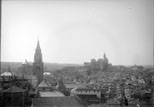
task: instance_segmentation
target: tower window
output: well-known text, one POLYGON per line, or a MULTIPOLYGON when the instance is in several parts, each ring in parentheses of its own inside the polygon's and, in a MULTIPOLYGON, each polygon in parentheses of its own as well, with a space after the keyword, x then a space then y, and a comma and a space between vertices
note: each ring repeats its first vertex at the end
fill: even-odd
POLYGON ((40 69, 40 66, 36 66, 36 69, 40 69))

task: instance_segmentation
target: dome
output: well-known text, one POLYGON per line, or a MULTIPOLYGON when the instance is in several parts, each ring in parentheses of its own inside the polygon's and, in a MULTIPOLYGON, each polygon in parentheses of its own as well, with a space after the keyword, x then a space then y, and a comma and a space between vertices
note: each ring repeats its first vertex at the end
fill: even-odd
POLYGON ((48 72, 44 72, 43 75, 50 75, 52 73, 48 72))
POLYGON ((10 76, 14 75, 10 72, 5 72, 0 75, 2 76, 10 76))

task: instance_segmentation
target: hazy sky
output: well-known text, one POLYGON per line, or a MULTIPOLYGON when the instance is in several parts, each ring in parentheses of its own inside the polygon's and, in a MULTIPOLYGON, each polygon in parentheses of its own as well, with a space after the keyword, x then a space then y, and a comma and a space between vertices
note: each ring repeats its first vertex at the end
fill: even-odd
POLYGON ((41 47, 43 55, 43 62, 70 63, 78 63, 82 64, 86 61, 90 61, 90 59, 95 58, 95 59, 102 58, 105 51, 110 63, 115 64, 129 65, 140 64, 153 64, 153 41, 154 7, 154 0, 89 0, 63 0, 65 1, 59 0, 21 0, 23 1, 16 0, 12 1, 10 0, 2 1, 2 10, 1 49, 1 61, 16 61, 23 62, 25 58, 29 61, 33 61, 34 54, 38 38, 39 37, 41 47))

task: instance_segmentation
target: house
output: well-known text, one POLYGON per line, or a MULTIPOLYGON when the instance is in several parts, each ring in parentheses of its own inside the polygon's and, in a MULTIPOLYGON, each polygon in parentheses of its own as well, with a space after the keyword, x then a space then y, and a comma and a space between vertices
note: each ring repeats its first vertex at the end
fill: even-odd
POLYGON ((38 90, 41 91, 51 91, 52 89, 51 84, 49 83, 45 80, 43 80, 38 86, 38 90))

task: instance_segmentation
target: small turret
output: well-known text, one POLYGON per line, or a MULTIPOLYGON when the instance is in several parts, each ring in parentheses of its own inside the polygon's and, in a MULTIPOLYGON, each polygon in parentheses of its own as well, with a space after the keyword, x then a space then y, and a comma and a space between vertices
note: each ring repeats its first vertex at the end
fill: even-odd
POLYGON ((107 59, 105 52, 104 54, 104 59, 107 59))
POLYGON ((108 66, 108 58, 107 58, 105 53, 104 52, 104 57, 103 66, 103 70, 106 70, 108 66))

